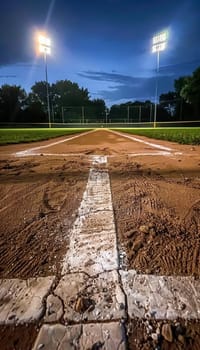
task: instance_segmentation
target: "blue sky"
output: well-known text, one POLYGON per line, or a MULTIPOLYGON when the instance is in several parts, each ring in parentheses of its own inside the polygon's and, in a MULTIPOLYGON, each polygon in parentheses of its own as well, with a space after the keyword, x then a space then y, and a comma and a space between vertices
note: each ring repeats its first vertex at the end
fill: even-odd
POLYGON ((169 40, 167 50, 161 53, 160 62, 159 85, 159 93, 167 92, 173 88, 174 79, 182 75, 191 74, 194 69, 200 65, 200 37, 199 33, 200 13, 200 0, 194 0, 150 0, 53 0, 33 0, 19 0, 5 1, 1 0, 0 8, 0 86, 4 83, 22 85, 28 92, 35 81, 44 80, 44 62, 42 57, 37 57, 34 36, 37 31, 45 29, 52 39, 52 54, 48 59, 48 70, 50 83, 62 79, 69 79, 88 89, 92 98, 104 98, 107 105, 132 100, 154 99, 155 89, 155 78, 156 56, 151 53, 151 43, 153 35, 165 29, 169 29, 169 40))

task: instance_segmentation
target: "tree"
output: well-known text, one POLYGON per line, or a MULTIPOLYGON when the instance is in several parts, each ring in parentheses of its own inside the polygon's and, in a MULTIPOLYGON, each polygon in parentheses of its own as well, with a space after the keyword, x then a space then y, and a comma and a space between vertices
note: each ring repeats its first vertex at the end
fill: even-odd
POLYGON ((58 81, 54 84, 52 84, 51 91, 51 99, 54 106, 61 109, 61 107, 74 106, 83 106, 89 104, 89 93, 87 89, 81 88, 79 87, 77 83, 74 83, 68 80, 61 80, 59 81, 58 81))
POLYGON ((134 123, 143 122, 147 122, 152 121, 153 103, 152 105, 151 101, 148 100, 144 102, 142 101, 133 101, 135 102, 129 101, 127 102, 119 105, 115 105, 111 106, 109 117, 109 119, 113 122, 130 122, 134 123))
POLYGON ((46 123, 48 120, 47 115, 43 110, 43 108, 40 102, 32 102, 24 111, 21 115, 20 122, 23 122, 28 123, 26 122, 35 123, 46 123))
POLYGON ((200 117, 200 67, 193 72, 193 73, 191 77, 187 77, 183 86, 180 93, 183 98, 189 103, 192 104, 192 105, 194 109, 194 115, 197 119, 198 118, 200 117))
POLYGON ((98 122, 102 123, 106 121, 106 108, 105 101, 102 99, 95 99, 91 101, 90 104, 87 108, 90 115, 89 116, 89 120, 92 122, 98 122))
POLYGON ((7 85, 3 85, 0 89, 0 120, 3 122, 16 122, 18 119, 21 112, 24 107, 24 105, 26 98, 26 94, 24 89, 23 89, 19 86, 14 85, 14 86, 7 85))
MULTIPOLYGON (((29 103, 38 102, 40 102, 43 107, 43 109, 46 113, 47 111, 47 85, 45 81, 38 81, 40 82, 36 82, 31 88, 31 92, 32 91, 29 95, 29 103)), ((51 87, 49 83, 48 82, 48 86, 49 94, 51 94, 51 87)))
POLYGON ((180 120, 187 120, 194 116, 194 111, 192 106, 187 100, 185 97, 183 92, 190 78, 189 76, 184 76, 179 78, 174 81, 174 86, 177 97, 177 101, 175 111, 175 117, 180 120))
POLYGON ((182 95, 181 94, 181 91, 184 86, 186 85, 189 78, 189 76, 183 76, 181 77, 177 78, 179 79, 175 79, 174 84, 175 91, 178 96, 182 95))
POLYGON ((160 105, 167 111, 170 116, 174 116, 175 114, 177 102, 178 100, 177 93, 173 91, 169 91, 168 93, 164 93, 160 95, 159 102, 160 105))

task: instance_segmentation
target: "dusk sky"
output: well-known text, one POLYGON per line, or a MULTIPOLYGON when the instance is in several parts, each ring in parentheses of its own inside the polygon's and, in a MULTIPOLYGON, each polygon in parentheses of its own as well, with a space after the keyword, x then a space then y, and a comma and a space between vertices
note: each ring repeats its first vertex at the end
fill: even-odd
POLYGON ((91 98, 103 98, 108 106, 117 103, 136 100, 154 99, 155 91, 155 78, 156 54, 151 53, 152 36, 165 29, 169 29, 169 38, 167 50, 161 53, 160 60, 159 87, 159 94, 173 89, 174 79, 182 75, 188 75, 200 65, 200 0, 103 0, 14 0, 10 1, 0 0, 0 84, 13 84, 20 85, 28 92, 35 81, 45 80, 43 56, 36 56, 35 33, 45 29, 52 41, 52 54, 48 58, 48 73, 50 82, 63 79, 68 79, 89 90, 91 98))

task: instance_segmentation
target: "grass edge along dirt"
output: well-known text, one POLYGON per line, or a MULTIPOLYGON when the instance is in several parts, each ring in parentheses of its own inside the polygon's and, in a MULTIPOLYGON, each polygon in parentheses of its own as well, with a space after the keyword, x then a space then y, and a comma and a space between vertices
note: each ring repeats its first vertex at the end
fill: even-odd
POLYGON ((151 138, 176 142, 183 144, 200 145, 200 127, 174 127, 172 128, 120 128, 111 129, 113 130, 127 133, 140 136, 145 136, 151 138))
POLYGON ((80 133, 92 130, 93 129, 79 128, 67 128, 63 129, 51 128, 52 129, 44 128, 46 129, 42 128, 41 129, 37 128, 33 129, 0 129, 0 145, 12 144, 25 143, 37 141, 47 140, 53 138, 64 136, 72 135, 78 133, 80 133))

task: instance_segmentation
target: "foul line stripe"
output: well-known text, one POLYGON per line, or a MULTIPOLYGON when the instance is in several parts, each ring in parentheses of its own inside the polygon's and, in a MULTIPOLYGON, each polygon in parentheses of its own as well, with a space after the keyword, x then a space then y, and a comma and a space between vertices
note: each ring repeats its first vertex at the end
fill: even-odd
POLYGON ((16 156, 32 155, 31 154, 31 153, 37 150, 48 148, 62 143, 67 142, 80 137, 88 134, 91 133, 95 132, 97 130, 93 130, 88 132, 87 132, 79 134, 80 135, 73 136, 69 138, 63 139, 65 140, 60 140, 49 144, 47 145, 40 146, 28 149, 24 151, 20 151, 13 154, 16 156))
POLYGON ((62 275, 68 272, 78 272, 83 271, 91 275, 95 275, 104 271, 118 270, 118 258, 116 236, 114 217, 111 194, 110 181, 108 171, 105 167, 102 169, 98 169, 95 165, 107 163, 107 156, 93 156, 93 161, 85 191, 78 212, 78 216, 74 223, 74 224, 70 233, 70 245, 65 258, 64 259, 62 275))
POLYGON ((171 151, 169 152, 174 151, 171 148, 163 146, 153 143, 139 139, 133 136, 126 135, 122 133, 117 132, 112 130, 109 130, 109 131, 122 137, 130 139, 137 142, 143 143, 150 146, 154 148, 161 149, 159 150, 171 151))

